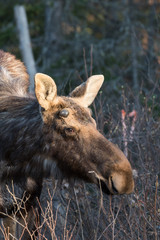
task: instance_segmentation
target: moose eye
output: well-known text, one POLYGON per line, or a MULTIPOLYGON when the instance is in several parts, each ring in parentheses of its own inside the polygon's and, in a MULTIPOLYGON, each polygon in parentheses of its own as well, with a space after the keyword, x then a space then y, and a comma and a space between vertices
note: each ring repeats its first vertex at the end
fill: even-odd
POLYGON ((60 117, 66 117, 64 118, 68 117, 69 113, 70 112, 66 109, 64 109, 60 111, 59 114, 60 117))
POLYGON ((70 127, 69 128, 65 128, 65 132, 66 136, 74 136, 75 134, 75 129, 70 127))
POLYGON ((65 131, 69 133, 74 133, 74 129, 72 128, 65 128, 65 131))

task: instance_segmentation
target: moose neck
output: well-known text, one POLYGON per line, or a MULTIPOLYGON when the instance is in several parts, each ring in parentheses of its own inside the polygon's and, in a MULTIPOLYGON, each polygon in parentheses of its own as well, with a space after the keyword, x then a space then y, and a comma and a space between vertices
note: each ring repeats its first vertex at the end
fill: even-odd
POLYGON ((41 116, 39 109, 39 105, 35 98, 31 98, 9 97, 0 100, 0 133, 1 131, 0 148, 1 155, 0 157, 1 161, 0 162, 2 168, 4 163, 11 169, 18 169, 23 167, 30 169, 29 165, 32 165, 35 158, 40 159, 40 156, 45 154, 46 148, 45 150, 45 145, 43 137, 42 128, 43 124, 41 116))

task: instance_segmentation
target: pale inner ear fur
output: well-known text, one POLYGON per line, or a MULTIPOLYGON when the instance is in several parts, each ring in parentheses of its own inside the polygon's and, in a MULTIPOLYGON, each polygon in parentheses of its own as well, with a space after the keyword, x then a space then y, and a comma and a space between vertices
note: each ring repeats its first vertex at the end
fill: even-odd
POLYGON ((46 110, 49 109, 50 106, 54 104, 57 94, 57 88, 55 83, 53 79, 47 75, 46 74, 38 73, 35 76, 35 93, 38 101, 41 106, 42 107, 46 110))
POLYGON ((74 101, 79 102, 77 103, 84 107, 89 107, 87 106, 91 105, 95 98, 98 93, 98 92, 102 85, 104 80, 104 76, 102 75, 94 75, 89 78, 88 78, 86 82, 75 88, 70 94, 71 97, 74 98, 74 101))

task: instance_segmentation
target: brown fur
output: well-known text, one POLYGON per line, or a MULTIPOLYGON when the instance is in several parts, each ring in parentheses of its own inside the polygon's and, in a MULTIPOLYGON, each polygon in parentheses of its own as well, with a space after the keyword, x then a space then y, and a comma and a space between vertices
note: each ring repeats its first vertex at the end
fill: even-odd
MULTIPOLYGON (((91 116, 88 106, 93 102, 103 82, 103 75, 97 75, 90 77, 86 82, 71 93, 69 97, 57 96, 57 88, 53 79, 45 74, 36 74, 35 79, 35 88, 36 98, 30 96, 27 91, 28 87, 28 77, 23 64, 10 54, 0 51, 0 150, 0 209, 4 218, 5 212, 11 216, 15 213, 15 205, 12 197, 8 191, 8 189, 12 192, 14 185, 14 194, 17 199, 24 198, 24 203, 20 203, 20 209, 26 208, 27 214, 22 210, 26 217, 30 231, 34 230, 34 220, 32 217, 32 209, 37 207, 36 197, 40 198, 43 176, 46 172, 46 168, 45 163, 47 158, 51 162, 55 162, 64 175, 79 178, 97 185, 102 185, 102 190, 109 194, 128 194, 132 192, 134 188, 134 184, 131 165, 122 152, 114 144, 110 142, 97 130, 95 121, 91 116), (61 114, 62 110, 69 113, 65 115, 61 114)), ((5 219, 5 228, 10 227, 11 234, 15 234, 15 224, 9 220, 5 219)), ((21 212, 17 211, 15 217, 20 218, 20 222, 24 222, 21 218, 21 212)), ((29 239, 29 235, 25 232, 23 239, 29 239)))
POLYGON ((29 85, 29 76, 26 71, 26 69, 23 63, 15 58, 16 57, 10 54, 11 53, 6 53, 1 50, 0 51, 0 79, 3 79, 3 81, 0 81, 0 97, 1 97, 3 93, 3 96, 8 95, 14 95, 12 94, 23 96, 27 93, 29 85), (12 89, 9 88, 12 86, 12 89))

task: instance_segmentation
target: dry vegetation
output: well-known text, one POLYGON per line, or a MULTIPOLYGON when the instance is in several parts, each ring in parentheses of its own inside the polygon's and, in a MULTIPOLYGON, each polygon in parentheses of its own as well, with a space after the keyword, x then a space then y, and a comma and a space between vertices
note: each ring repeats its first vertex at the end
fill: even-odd
MULTIPOLYGON (((64 181, 49 179, 44 181, 44 186, 39 205, 41 209, 41 222, 37 232, 37 239, 63 239, 67 240, 72 239, 92 239, 96 240, 109 239, 133 239, 145 239, 143 240, 151 239, 158 240, 160 235, 160 186, 159 176, 160 165, 159 161, 160 143, 159 134, 160 126, 158 112, 159 105, 154 102, 153 93, 148 95, 148 98, 143 99, 141 105, 136 98, 134 107, 137 112, 137 118, 133 127, 133 117, 129 117, 129 111, 134 109, 129 102, 131 92, 128 87, 126 92, 123 88, 122 97, 119 101, 123 105, 110 105, 106 112, 105 100, 103 104, 100 95, 93 110, 98 121, 100 127, 107 125, 108 130, 106 136, 121 147, 125 151, 127 150, 128 157, 133 167, 138 172, 135 181, 135 192, 127 196, 106 196, 93 185, 84 183, 79 181, 73 182, 64 181), (124 129, 120 108, 122 106, 126 113, 125 120, 126 129, 124 129)), ((8 235, 2 230, 6 240, 8 235)))
MULTIPOLYGON (((68 240, 131 240, 160 240, 160 234, 160 110, 159 53, 159 21, 160 5, 159 1, 122 1, 120 5, 118 1, 76 1, 70 0, 66 1, 54 1, 59 3, 59 18, 55 19, 53 0, 37 1, 35 5, 30 1, 22 1, 26 6, 30 24, 30 29, 37 66, 40 71, 48 73, 56 79, 61 87, 63 93, 68 93, 70 88, 82 80, 80 76, 84 78, 91 73, 101 73, 105 75, 105 81, 103 89, 92 108, 99 129, 108 139, 117 144, 127 154, 132 166, 138 172, 135 181, 135 190, 133 194, 126 196, 105 196, 95 186, 78 181, 69 183, 66 179, 62 183, 58 180, 45 180, 40 202, 41 212, 41 222, 37 232, 37 240, 63 239, 68 240), (129 115, 134 109, 138 116, 133 123, 133 118, 129 115), (126 114, 122 121, 122 108, 126 114), (52 23, 56 21, 55 29, 52 23)), ((0 8, 1 30, 0 42, 3 49, 19 55, 17 40, 15 36, 13 20, 9 13, 3 22, 5 11, 11 11, 14 4, 9 3, 9 10, 5 10, 6 6, 0 8)), ((1 227, 1 234, 7 239, 7 234, 1 227)))

